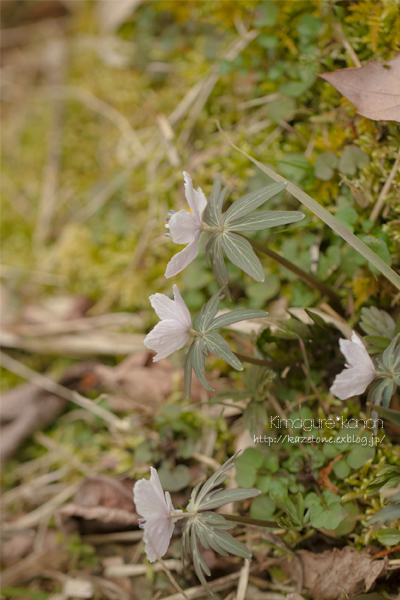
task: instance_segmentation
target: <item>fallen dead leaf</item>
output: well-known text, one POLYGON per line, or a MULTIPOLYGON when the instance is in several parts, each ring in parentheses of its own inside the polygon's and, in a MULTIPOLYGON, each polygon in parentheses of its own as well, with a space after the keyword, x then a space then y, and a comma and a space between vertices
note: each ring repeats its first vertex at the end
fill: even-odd
POLYGON ((130 355, 116 367, 110 367, 103 365, 97 365, 95 371, 100 383, 107 392, 111 392, 109 402, 113 410, 120 412, 130 412, 134 409, 140 409, 153 412, 156 407, 170 395, 173 390, 173 382, 174 372, 171 364, 167 358, 156 363, 148 362, 148 352, 130 355))
POLYGON ((137 524, 138 520, 133 500, 133 481, 120 481, 104 475, 85 479, 76 494, 72 503, 67 504, 59 509, 56 514, 56 524, 63 530, 67 532, 78 530, 81 535, 105 532, 120 531, 137 524))
POLYGON ((400 122, 400 54, 391 60, 383 63, 372 61, 364 67, 343 69, 328 73, 319 74, 319 76, 327 81, 356 106, 358 114, 373 120, 384 121, 393 121, 400 122))
MULTIPOLYGON (((367 554, 360 553, 356 549, 347 546, 341 550, 336 549, 318 554, 305 550, 301 550, 296 553, 303 565, 304 577, 304 586, 312 600, 336 600, 342 594, 350 598, 356 594, 367 592, 371 589, 377 579, 386 573, 386 560, 374 560, 367 554)), ((292 570, 291 562, 286 561, 281 566, 290 577, 292 570)))

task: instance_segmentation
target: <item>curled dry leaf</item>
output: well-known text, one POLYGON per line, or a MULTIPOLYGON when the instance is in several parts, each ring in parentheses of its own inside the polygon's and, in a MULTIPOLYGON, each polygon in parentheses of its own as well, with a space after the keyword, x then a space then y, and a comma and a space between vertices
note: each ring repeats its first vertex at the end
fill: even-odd
MULTIPOLYGON (((367 554, 360 553, 356 549, 347 546, 341 550, 326 551, 319 554, 303 550, 296 553, 303 565, 304 577, 304 585, 311 600, 337 600, 342 594, 346 597, 351 597, 356 594, 368 592, 378 578, 386 573, 386 560, 374 560, 367 554)), ((287 562, 281 566, 290 577, 292 570, 291 563, 287 562)))
POLYGON ((103 532, 120 531, 137 524, 138 520, 133 501, 133 481, 121 481, 105 476, 97 476, 85 479, 74 497, 74 501, 60 508, 56 514, 56 521, 58 526, 65 531, 70 532, 78 529, 81 534, 89 534, 103 532))
POLYGON ((373 120, 384 121, 393 121, 400 122, 400 54, 391 60, 383 63, 372 61, 367 66, 356 68, 348 68, 335 71, 331 73, 325 73, 318 75, 327 81, 356 106, 358 114, 373 120))

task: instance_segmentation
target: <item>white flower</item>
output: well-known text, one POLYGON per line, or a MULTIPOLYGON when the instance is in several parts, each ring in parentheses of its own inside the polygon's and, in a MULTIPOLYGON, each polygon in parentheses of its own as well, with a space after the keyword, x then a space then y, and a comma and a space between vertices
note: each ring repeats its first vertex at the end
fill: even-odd
POLYGON ((351 340, 339 339, 340 349, 347 361, 346 367, 335 379, 330 391, 337 397, 342 400, 361 394, 365 391, 368 385, 373 381, 376 372, 374 364, 365 347, 354 331, 351 340))
POLYGON ((144 345, 157 353, 153 360, 155 362, 170 355, 175 351, 184 347, 190 336, 190 331, 192 326, 190 313, 180 294, 178 287, 173 285, 174 300, 163 294, 158 293, 150 296, 150 303, 161 320, 148 335, 144 338, 144 345))
POLYGON ((164 492, 156 469, 150 467, 151 475, 150 480, 142 479, 135 483, 133 493, 137 513, 142 517, 139 520, 139 526, 144 530, 143 539, 145 543, 145 550, 149 562, 153 562, 166 553, 174 530, 175 521, 183 517, 183 511, 175 510, 168 492, 164 492), (182 517, 176 514, 181 513, 182 517))
POLYGON ((174 256, 169 262, 165 273, 165 277, 169 278, 174 276, 180 272, 191 262, 195 259, 198 253, 198 245, 202 230, 202 216, 207 204, 207 200, 203 192, 200 188, 194 190, 193 183, 191 177, 184 171, 185 193, 186 199, 190 208, 190 212, 185 209, 173 214, 167 221, 166 227, 169 228, 170 234, 174 243, 179 244, 188 244, 185 248, 174 256))

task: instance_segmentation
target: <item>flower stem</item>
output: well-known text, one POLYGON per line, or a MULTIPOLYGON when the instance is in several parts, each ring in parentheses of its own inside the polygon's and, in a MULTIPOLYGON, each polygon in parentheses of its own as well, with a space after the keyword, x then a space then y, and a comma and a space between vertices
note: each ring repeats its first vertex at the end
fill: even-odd
POLYGON ((277 361, 259 359, 246 355, 240 353, 234 352, 235 356, 241 361, 257 365, 259 366, 263 366, 271 368, 284 368, 288 365, 286 365, 277 361))
POLYGON ((241 236, 250 243, 254 249, 263 254, 264 254, 292 272, 309 285, 320 292, 323 295, 327 296, 334 304, 338 311, 343 314, 343 310, 341 304, 341 298, 330 288, 318 280, 312 275, 306 272, 276 252, 265 247, 256 241, 246 237, 243 235, 241 236))
POLYGON ((268 521, 239 516, 221 513, 220 513, 226 520, 244 524, 257 526, 262 527, 276 528, 280 528, 279 524, 273 521, 268 521))

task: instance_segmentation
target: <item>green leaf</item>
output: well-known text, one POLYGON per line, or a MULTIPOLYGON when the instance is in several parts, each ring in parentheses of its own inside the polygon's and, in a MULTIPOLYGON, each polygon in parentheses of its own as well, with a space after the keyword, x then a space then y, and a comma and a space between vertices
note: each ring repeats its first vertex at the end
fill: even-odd
POLYGON ((376 513, 368 522, 368 524, 377 524, 381 525, 386 523, 389 524, 400 519, 400 504, 393 505, 387 506, 376 513))
POLYGON ((214 389, 210 386, 205 378, 205 358, 203 352, 201 348, 201 343, 199 339, 195 339, 192 345, 193 349, 190 357, 193 368, 197 378, 202 385, 209 391, 214 391, 214 389))
POLYGON ((334 173, 334 169, 336 168, 338 163, 338 159, 336 155, 332 152, 326 152, 326 153, 319 155, 315 161, 314 170, 315 177, 320 180, 327 181, 331 179, 334 173))
MULTIPOLYGON (((373 237, 372 235, 359 236, 359 238, 378 256, 389 266, 392 264, 392 258, 387 246, 386 242, 382 239, 373 237)), ((369 262, 369 267, 372 273, 379 274, 379 269, 375 266, 369 262)))
POLYGON ((296 102, 293 98, 289 97, 282 97, 277 100, 272 101, 266 105, 266 113, 274 122, 278 123, 283 120, 288 119, 293 113, 296 108, 296 102))
POLYGON ((400 543, 400 533, 398 529, 390 528, 380 530, 377 534, 377 538, 383 545, 390 546, 394 546, 400 543))
POLYGON ((228 284, 228 275, 223 255, 221 234, 211 234, 205 249, 207 265, 212 267, 213 273, 220 287, 225 289, 228 284))
POLYGON ((268 496, 260 496, 253 501, 251 505, 250 512, 250 516, 255 519, 264 520, 268 520, 274 513, 276 508, 276 504, 272 498, 268 496))
POLYGON ((260 495, 262 493, 257 489, 239 488, 241 489, 235 489, 225 490, 215 493, 211 498, 206 500, 202 502, 201 506, 201 510, 214 510, 228 503, 241 501, 247 499, 253 498, 260 495))
MULTIPOLYGON (((375 447, 358 445, 352 448, 347 458, 347 462, 349 466, 353 469, 359 469, 364 466, 367 461, 373 459, 376 451, 375 447)), ((366 440, 366 438, 361 438, 366 440)))
MULTIPOLYGON (((380 272, 400 290, 400 276, 394 271, 375 253, 352 233, 347 230, 341 223, 322 206, 306 193, 289 181, 287 185, 287 191, 289 192, 341 237, 367 260, 380 270, 380 272)), ((244 151, 234 144, 225 136, 229 144, 247 158, 261 170, 275 181, 285 181, 283 177, 274 172, 270 167, 265 165, 244 151)))
POLYGON ((188 467, 184 465, 179 465, 172 469, 170 464, 168 462, 164 462, 158 470, 158 474, 163 488, 171 492, 176 492, 181 490, 187 487, 190 483, 191 478, 190 475, 190 471, 188 467))
POLYGON ((394 410, 380 406, 376 405, 375 407, 374 405, 374 410, 379 414, 391 422, 400 427, 400 411, 394 410))
POLYGON ((391 316, 385 311, 377 308, 373 306, 374 307, 363 307, 361 310, 361 315, 360 326, 365 333, 372 336, 382 336, 391 339, 395 336, 395 323, 391 316))
POLYGON ((346 512, 343 507, 339 504, 335 504, 328 511, 321 505, 313 505, 310 509, 310 521, 313 527, 317 528, 336 529, 346 516, 346 512))
POLYGON ((234 221, 251 213, 271 198, 283 190, 286 186, 285 182, 271 184, 256 191, 248 194, 235 201, 229 208, 224 215, 224 223, 225 227, 229 228, 229 225, 234 221))
POLYGON ((222 236, 222 246, 229 260, 252 277, 259 282, 263 282, 265 278, 263 268, 258 258, 254 252, 249 242, 243 238, 233 233, 224 233, 222 236))
POLYGON ((184 368, 184 378, 185 394, 186 398, 190 398, 191 394, 192 367, 191 357, 191 353, 193 348, 194 341, 190 347, 186 356, 184 368))
POLYGON ((353 225, 357 222, 358 218, 358 213, 353 207, 347 207, 340 210, 336 213, 336 217, 338 221, 342 223, 349 231, 353 232, 354 230, 353 225))
POLYGON ((265 317, 269 314, 263 310, 257 309, 240 309, 238 310, 230 311, 219 316, 214 319, 208 328, 207 333, 215 330, 221 328, 226 327, 234 323, 255 318, 261 318, 265 317))
POLYGON ((277 20, 278 12, 278 7, 271 1, 266 1, 257 6, 257 17, 254 22, 255 27, 271 27, 275 25, 277 20))
POLYGON ((279 457, 275 454, 269 454, 264 460, 262 466, 263 468, 271 473, 276 473, 279 469, 279 457))
POLYGON ((260 211, 239 220, 236 220, 230 223, 227 227, 230 231, 241 231, 245 232, 252 231, 261 230, 282 225, 293 223, 300 221, 305 217, 304 213, 297 211, 260 211))
POLYGON ((213 354, 221 358, 234 368, 240 371, 243 370, 243 365, 230 349, 228 344, 220 334, 214 331, 209 331, 203 336, 203 341, 206 345, 209 351, 213 354))
POLYGON ((339 160, 339 171, 347 175, 355 175, 358 168, 363 168, 369 164, 370 160, 368 155, 360 148, 354 145, 350 145, 345 148, 339 160))
POLYGON ((304 15, 301 19, 297 26, 297 30, 300 36, 307 39, 315 37, 319 33, 321 29, 323 24, 322 20, 312 15, 304 15))
POLYGON ((333 464, 333 470, 335 474, 338 479, 343 479, 347 478, 350 474, 351 473, 351 469, 346 460, 342 459, 333 464))
POLYGON ((206 208, 204 212, 204 219, 206 223, 212 226, 217 227, 221 224, 222 220, 222 214, 219 205, 218 200, 220 196, 221 188, 221 176, 219 173, 214 181, 211 193, 208 199, 206 208))

